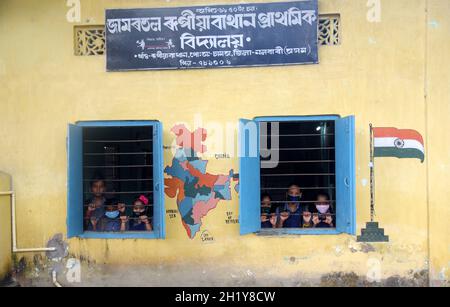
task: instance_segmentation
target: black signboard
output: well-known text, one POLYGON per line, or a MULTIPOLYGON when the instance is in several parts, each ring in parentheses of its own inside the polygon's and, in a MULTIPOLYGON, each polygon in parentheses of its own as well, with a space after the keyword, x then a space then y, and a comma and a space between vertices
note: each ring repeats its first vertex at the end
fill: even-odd
POLYGON ((318 63, 317 29, 318 25, 318 7, 317 0, 269 3, 167 8, 143 9, 112 9, 106 11, 107 71, 135 70, 204 68, 306 64, 318 63))

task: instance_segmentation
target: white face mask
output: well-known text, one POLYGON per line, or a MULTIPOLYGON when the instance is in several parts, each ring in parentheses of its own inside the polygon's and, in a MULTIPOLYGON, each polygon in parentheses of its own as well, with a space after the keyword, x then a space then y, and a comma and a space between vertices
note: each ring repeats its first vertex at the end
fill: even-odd
POLYGON ((320 212, 318 213, 324 214, 328 212, 330 205, 316 205, 316 209, 320 212))

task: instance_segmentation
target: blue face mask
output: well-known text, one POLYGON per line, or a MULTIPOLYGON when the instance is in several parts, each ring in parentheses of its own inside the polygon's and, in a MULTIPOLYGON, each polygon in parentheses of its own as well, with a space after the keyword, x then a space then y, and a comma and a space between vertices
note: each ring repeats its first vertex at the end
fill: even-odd
POLYGON ((291 202, 295 202, 300 201, 301 197, 299 196, 294 196, 288 195, 287 198, 287 200, 291 202))
POLYGON ((109 211, 105 213, 106 217, 110 219, 115 219, 119 216, 120 212, 118 210, 116 211, 109 211))

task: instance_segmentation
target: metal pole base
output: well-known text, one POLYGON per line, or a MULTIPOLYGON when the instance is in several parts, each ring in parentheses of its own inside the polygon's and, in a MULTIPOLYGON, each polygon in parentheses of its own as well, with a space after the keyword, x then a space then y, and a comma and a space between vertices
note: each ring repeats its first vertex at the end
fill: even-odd
POLYGON ((366 225, 366 229, 361 229, 361 236, 357 236, 357 242, 389 242, 389 236, 384 235, 384 230, 383 228, 379 228, 379 223, 377 222, 367 222, 366 225))

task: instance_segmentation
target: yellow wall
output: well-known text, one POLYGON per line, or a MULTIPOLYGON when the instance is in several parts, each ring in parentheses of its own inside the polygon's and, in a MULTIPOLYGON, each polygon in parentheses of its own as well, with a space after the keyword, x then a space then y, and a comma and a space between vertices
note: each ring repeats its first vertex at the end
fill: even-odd
POLYGON ((431 268, 432 280, 440 281, 444 279, 448 281, 450 274, 450 261, 449 257, 450 249, 450 226, 448 222, 450 214, 450 209, 443 200, 447 195, 450 185, 448 179, 450 171, 450 144, 444 140, 449 140, 448 123, 447 117, 450 113, 450 60, 448 56, 450 52, 450 19, 450 1, 429 1, 428 31, 427 68, 428 73, 427 80, 427 103, 428 107, 427 118, 428 140, 429 194, 430 224, 430 231, 429 235, 431 268))
MULTIPOLYGON (((366 17, 368 9, 365 0, 320 0, 320 14, 341 13, 342 41, 340 46, 320 47, 320 65, 231 69, 105 73, 105 56, 77 57, 73 55, 73 24, 67 22, 65 1, 48 0, 36 1, 2 0, 0 6, 0 169, 13 175, 17 198, 19 244, 24 247, 44 245, 55 233, 66 233, 66 123, 84 120, 159 119, 164 125, 164 144, 171 145, 174 138, 169 129, 178 122, 187 122, 193 127, 195 114, 201 114, 204 126, 209 122, 236 123, 238 119, 264 115, 349 114, 356 115, 357 187, 357 214, 358 232, 369 219, 369 137, 368 124, 416 129, 424 135, 427 148, 425 164, 415 160, 382 159, 377 164, 377 219, 390 237, 388 244, 373 244, 375 251, 368 251, 350 235, 271 238, 252 236, 239 237, 238 225, 225 225, 226 211, 238 217, 238 195, 233 191, 232 201, 223 202, 203 219, 203 226, 216 238, 213 244, 203 244, 198 235, 193 241, 188 238, 179 218, 167 220, 167 239, 163 241, 129 240, 70 240, 70 252, 99 263, 163 265, 167 270, 190 265, 193 274, 199 274, 204 270, 218 270, 226 280, 229 268, 242 272, 251 272, 257 279, 266 280, 272 277, 314 279, 330 272, 353 272, 364 277, 375 260, 381 263, 381 277, 410 277, 413 272, 428 270, 428 256, 431 251, 431 267, 436 283, 448 281, 449 243, 449 208, 442 200, 448 190, 449 152, 449 125, 446 119, 449 113, 449 0, 382 0, 381 23, 369 23, 366 17), (428 2, 429 16, 425 13, 428 2)), ((82 0, 82 24, 103 24, 105 8, 156 7, 237 3, 241 1, 82 0)), ((238 159, 216 160, 212 158, 207 166, 210 173, 225 173, 232 168, 238 172, 238 159)), ((176 209, 175 199, 166 198, 166 209, 176 209)), ((165 150, 165 165, 170 164, 172 153, 165 150)))
MULTIPOLYGON (((4 278, 11 270, 11 228, 11 223, 10 196, 0 196, 0 280, 4 278)), ((0 192, 6 192, 11 190, 11 177, 3 172, 0 172, 0 192)))

